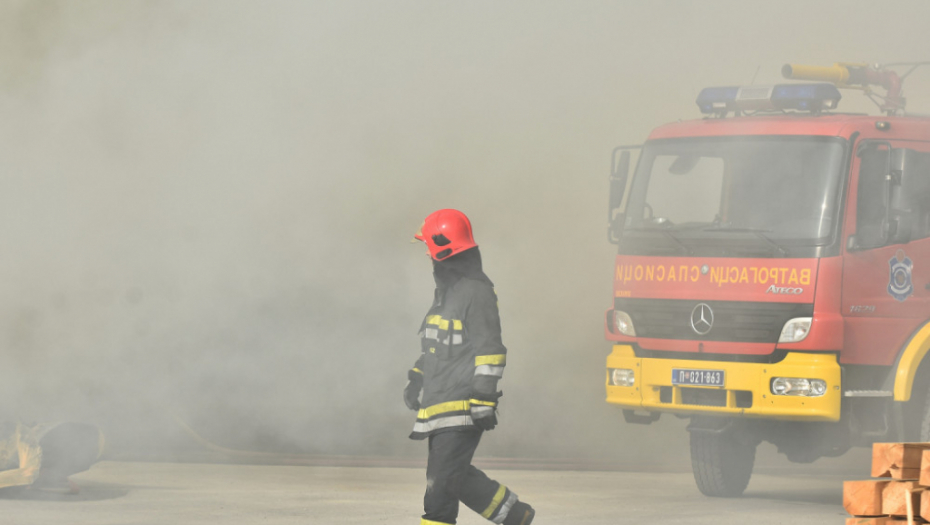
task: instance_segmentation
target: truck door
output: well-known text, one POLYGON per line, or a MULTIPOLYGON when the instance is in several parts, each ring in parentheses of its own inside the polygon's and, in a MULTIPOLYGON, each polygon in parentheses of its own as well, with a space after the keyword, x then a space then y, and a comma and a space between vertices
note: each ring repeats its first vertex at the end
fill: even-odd
MULTIPOLYGON (((930 173, 919 173, 929 183, 900 188, 900 174, 894 174, 892 163, 896 156, 893 149, 902 148, 913 150, 910 158, 930 159, 930 143, 907 141, 879 141, 864 139, 857 144, 852 163, 845 224, 845 240, 843 249, 842 312, 844 319, 844 345, 840 362, 850 364, 891 365, 910 336, 930 318, 930 195, 930 173), (909 228, 907 235, 895 231, 897 213, 903 199, 908 203, 907 219, 900 224, 909 228)), ((930 165, 925 163, 922 172, 930 165)))

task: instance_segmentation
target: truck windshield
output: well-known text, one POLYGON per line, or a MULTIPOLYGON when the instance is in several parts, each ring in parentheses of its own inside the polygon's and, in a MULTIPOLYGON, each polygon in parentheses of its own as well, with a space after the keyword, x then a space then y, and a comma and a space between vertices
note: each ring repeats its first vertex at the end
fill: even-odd
POLYGON ((657 230, 676 244, 683 246, 728 237, 732 240, 737 237, 774 247, 774 251, 784 251, 783 245, 821 245, 830 241, 839 219, 838 206, 845 140, 827 137, 761 137, 667 139, 649 142, 645 146, 633 180, 626 209, 625 232, 657 230))

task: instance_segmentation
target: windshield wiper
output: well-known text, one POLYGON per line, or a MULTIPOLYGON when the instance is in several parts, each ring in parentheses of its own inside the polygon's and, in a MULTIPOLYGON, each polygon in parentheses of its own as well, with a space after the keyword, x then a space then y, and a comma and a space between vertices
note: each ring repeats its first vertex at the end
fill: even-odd
POLYGON ((661 227, 629 227, 624 229, 626 231, 649 232, 659 232, 672 241, 682 252, 684 254, 689 256, 693 254, 692 249, 680 241, 678 237, 674 235, 670 229, 661 227))
POLYGON ((759 238, 774 249, 782 257, 786 257, 788 254, 787 250, 767 236, 766 233, 771 233, 773 230, 757 228, 747 228, 725 227, 715 227, 705 228, 701 231, 722 232, 733 232, 740 233, 742 232, 755 234, 759 238))

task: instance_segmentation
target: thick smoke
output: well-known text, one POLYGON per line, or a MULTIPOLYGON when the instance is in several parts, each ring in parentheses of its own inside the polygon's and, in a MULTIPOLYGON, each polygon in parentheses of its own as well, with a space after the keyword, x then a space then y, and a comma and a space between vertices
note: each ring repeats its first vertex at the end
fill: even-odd
MULTIPOLYGON (((489 274, 497 286, 509 359, 500 427, 482 445, 482 454, 592 458, 648 462, 647 449, 675 462, 687 457, 684 423, 669 417, 649 428, 624 426, 617 409, 604 405, 603 311, 610 306, 613 248, 606 239, 606 181, 611 147, 642 141, 656 124, 699 116, 693 100, 703 86, 778 82, 782 63, 882 62, 924 59, 926 1, 896 2, 898 16, 875 28, 882 6, 871 2, 546 2, 129 2, 56 2, 17 0, 0 4, 0 236, 4 250, 0 317, 2 388, 8 417, 35 420, 77 419, 98 423, 109 436, 113 455, 124 457, 190 457, 202 447, 177 423, 176 417, 221 446, 268 451, 373 455, 419 455, 423 447, 405 440, 413 419, 400 400, 406 370, 418 356, 416 332, 433 290, 423 246, 407 244, 423 217, 436 208, 456 207, 471 215, 489 274)), ((911 109, 930 112, 929 74, 917 72, 908 82, 911 109)), ((871 111, 869 103, 849 91, 841 105, 851 111, 871 111)))

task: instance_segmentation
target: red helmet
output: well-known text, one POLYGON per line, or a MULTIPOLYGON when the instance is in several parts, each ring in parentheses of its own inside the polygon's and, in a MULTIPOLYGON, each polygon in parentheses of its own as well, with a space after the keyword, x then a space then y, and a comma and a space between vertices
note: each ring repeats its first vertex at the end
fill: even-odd
POLYGON ((435 261, 440 261, 466 250, 477 246, 473 238, 472 229, 469 219, 462 212, 452 209, 443 209, 432 213, 425 220, 419 231, 414 235, 415 239, 422 241, 427 245, 430 255, 435 261))

